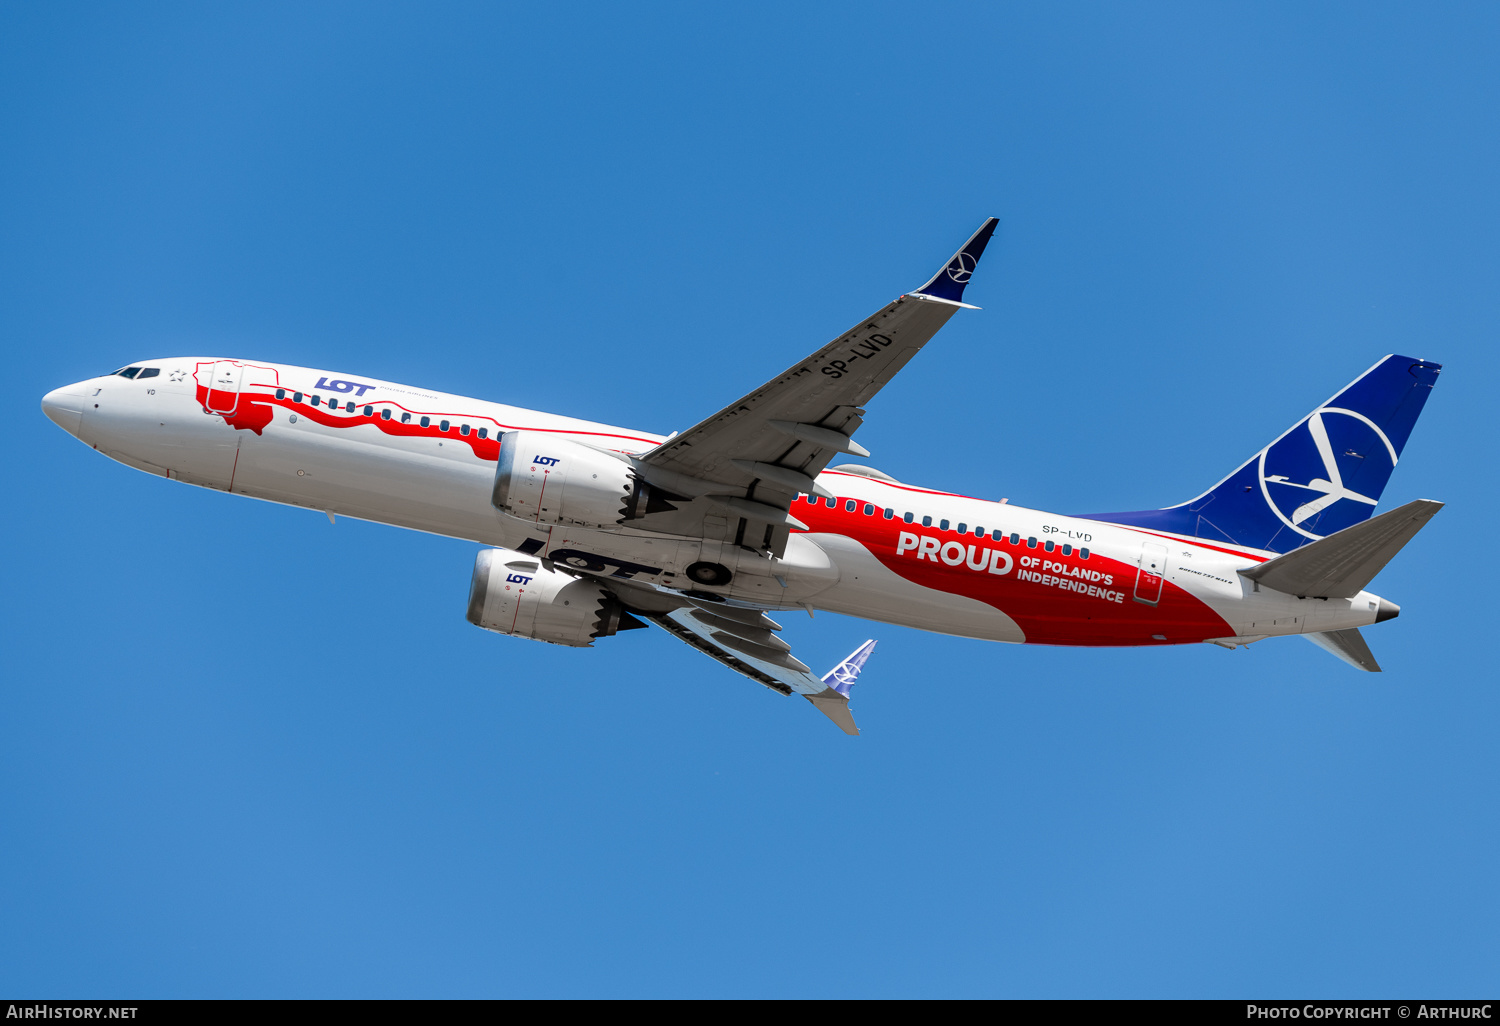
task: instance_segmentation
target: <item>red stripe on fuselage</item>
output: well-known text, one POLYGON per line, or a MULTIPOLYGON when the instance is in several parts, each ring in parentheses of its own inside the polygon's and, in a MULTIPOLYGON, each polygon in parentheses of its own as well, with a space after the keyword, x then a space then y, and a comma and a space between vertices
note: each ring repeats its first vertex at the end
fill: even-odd
POLYGON ((1206 543, 1198 539, 1146 530, 1129 525, 1121 525, 1106 521, 1097 522, 1174 542, 1186 543, 1202 548, 1226 554, 1266 563, 1271 557, 1241 550, 1227 548, 1217 545, 1206 543))
POLYGON ((239 430, 250 430, 259 436, 273 419, 272 407, 281 407, 324 426, 338 429, 372 424, 383 433, 395 437, 432 437, 468 445, 478 459, 494 462, 499 458, 499 433, 510 430, 534 431, 609 439, 627 443, 622 449, 654 448, 658 443, 650 439, 613 433, 560 428, 544 428, 503 424, 492 418, 481 414, 422 411, 411 409, 391 400, 370 398, 355 401, 356 413, 336 414, 307 402, 297 403, 290 398, 293 390, 279 384, 279 373, 275 368, 244 363, 245 370, 267 371, 273 376, 272 382, 258 382, 242 386, 234 412, 225 415, 209 408, 209 389, 195 380, 197 400, 205 411, 224 417, 226 423, 239 430), (380 418, 380 410, 387 407, 419 417, 428 416, 431 424, 423 428, 418 421, 403 423, 395 416, 388 420, 380 418), (480 440, 477 427, 492 428, 493 435, 480 440), (460 434, 460 423, 468 423, 472 429, 468 435, 460 434), (450 421, 450 431, 444 432, 437 425, 445 419, 450 421), (278 388, 288 391, 287 397, 278 399, 273 392, 278 388), (369 405, 375 412, 369 417, 358 411, 369 405), (249 391, 257 387, 273 389, 268 393, 249 391))
POLYGON ((844 510, 844 496, 832 510, 823 502, 798 500, 792 514, 808 524, 811 533, 839 534, 857 541, 889 569, 910 582, 944 593, 966 596, 996 607, 1017 623, 1030 643, 1083 646, 1154 645, 1195 642, 1232 635, 1234 630, 1206 604, 1169 581, 1164 581, 1159 602, 1153 606, 1133 600, 1138 567, 1092 552, 1089 559, 1010 542, 920 526, 861 512, 865 499, 854 512, 844 510), (918 537, 918 546, 897 554, 902 532, 918 537), (939 547, 936 553, 920 544, 922 538, 937 540, 939 547), (991 572, 1008 562, 1011 566, 1003 573, 991 572))

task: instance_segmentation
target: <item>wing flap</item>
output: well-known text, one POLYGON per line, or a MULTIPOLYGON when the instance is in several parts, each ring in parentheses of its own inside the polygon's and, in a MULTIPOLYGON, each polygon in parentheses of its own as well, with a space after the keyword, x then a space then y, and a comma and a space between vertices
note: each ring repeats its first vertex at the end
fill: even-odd
POLYGON ((786 652, 747 640, 744 635, 759 631, 758 641, 781 641, 770 637, 770 631, 762 626, 744 623, 719 613, 732 609, 737 614, 751 612, 727 606, 712 612, 691 604, 663 612, 639 612, 687 644, 738 673, 784 695, 800 694, 848 735, 859 735, 849 707, 848 691, 873 646, 873 642, 868 642, 822 679, 813 675, 806 665, 786 652), (733 625, 737 633, 731 633, 724 628, 733 625))

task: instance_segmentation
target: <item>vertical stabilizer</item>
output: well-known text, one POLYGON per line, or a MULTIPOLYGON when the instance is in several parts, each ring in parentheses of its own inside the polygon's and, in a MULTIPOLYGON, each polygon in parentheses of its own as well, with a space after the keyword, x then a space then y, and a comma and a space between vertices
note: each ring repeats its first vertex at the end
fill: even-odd
POLYGON ((1085 515, 1089 518, 1285 553, 1370 518, 1442 368, 1440 364, 1393 354, 1386 357, 1211 488, 1188 502, 1158 510, 1085 515))

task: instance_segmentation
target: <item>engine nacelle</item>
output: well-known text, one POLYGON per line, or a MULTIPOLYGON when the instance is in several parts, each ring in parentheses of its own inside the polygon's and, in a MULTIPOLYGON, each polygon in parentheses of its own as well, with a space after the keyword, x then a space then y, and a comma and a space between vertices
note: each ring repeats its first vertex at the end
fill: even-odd
POLYGON ((546 432, 511 431, 502 433, 492 501, 496 508, 514 517, 538 524, 571 524, 595 528, 616 526, 629 516, 626 508, 638 485, 629 464, 597 450, 546 432))
POLYGON ((618 598, 602 585, 546 568, 519 553, 498 549, 485 549, 478 554, 474 568, 467 613, 469 622, 494 632, 574 647, 589 647, 594 639, 646 625, 626 612, 618 598))

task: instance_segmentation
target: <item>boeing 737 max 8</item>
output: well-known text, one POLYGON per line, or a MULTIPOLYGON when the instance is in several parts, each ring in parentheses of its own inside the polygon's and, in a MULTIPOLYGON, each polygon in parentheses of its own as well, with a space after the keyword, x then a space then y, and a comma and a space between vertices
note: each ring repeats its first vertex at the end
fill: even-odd
POLYGON ((1425 360, 1388 355, 1201 495, 1175 506, 1147 511, 1064 516, 904 483, 862 464, 829 465, 840 454, 870 455, 853 439, 875 394, 965 305, 963 293, 997 222, 990 218, 926 284, 878 310, 805 360, 679 435, 659 436, 341 373, 222 357, 157 358, 52 391, 41 402, 48 417, 90 447, 139 470, 200 486, 480 542, 467 605, 471 622, 495 632, 577 647, 652 622, 730 668, 784 695, 801 694, 852 735, 848 694, 874 643, 870 641, 822 678, 793 655, 772 612, 821 609, 948 634, 1015 643, 1128 646, 1210 642, 1230 649, 1272 636, 1300 634, 1359 669, 1380 669, 1357 629, 1398 615, 1398 606, 1364 589, 1442 504, 1423 499, 1371 516, 1441 368, 1425 360))

